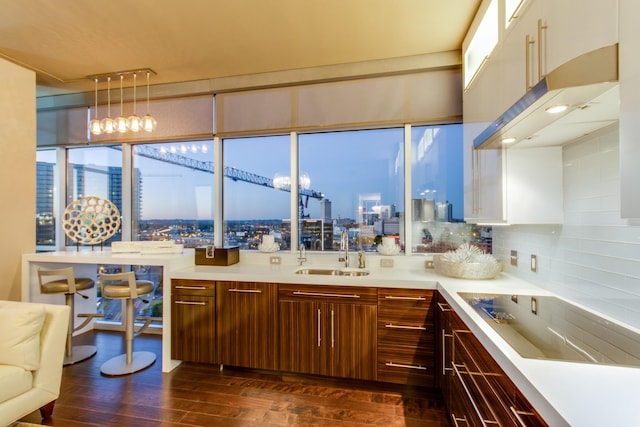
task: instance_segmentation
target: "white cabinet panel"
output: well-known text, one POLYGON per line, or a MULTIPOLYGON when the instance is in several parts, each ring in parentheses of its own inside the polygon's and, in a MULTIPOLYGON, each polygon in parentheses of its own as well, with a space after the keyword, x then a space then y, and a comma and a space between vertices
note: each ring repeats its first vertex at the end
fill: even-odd
POLYGON ((640 15, 640 3, 636 0, 620 0, 620 49, 619 53, 620 79, 620 174, 621 186, 620 190, 621 202, 621 218, 640 218, 640 197, 638 193, 638 184, 640 180, 640 121, 640 55, 640 25, 637 20, 640 15))

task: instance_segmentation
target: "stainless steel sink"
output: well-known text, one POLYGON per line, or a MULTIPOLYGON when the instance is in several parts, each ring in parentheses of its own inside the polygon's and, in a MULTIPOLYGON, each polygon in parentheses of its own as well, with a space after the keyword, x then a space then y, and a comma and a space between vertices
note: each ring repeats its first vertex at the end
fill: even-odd
POLYGON ((365 276, 369 275, 369 271, 365 270, 345 270, 329 268, 302 268, 295 271, 295 274, 308 275, 317 275, 340 276, 365 276))

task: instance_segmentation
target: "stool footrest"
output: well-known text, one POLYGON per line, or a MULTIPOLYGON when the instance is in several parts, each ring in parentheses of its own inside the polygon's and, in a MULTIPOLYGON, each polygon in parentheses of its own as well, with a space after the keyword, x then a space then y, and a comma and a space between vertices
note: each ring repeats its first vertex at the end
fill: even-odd
POLYGON ((153 322, 162 322, 162 318, 160 317, 139 316, 135 318, 138 321, 144 321, 144 323, 138 330, 134 332, 134 336, 138 336, 139 335, 153 322))
POLYGON ((85 327, 89 322, 95 318, 103 318, 105 314, 91 313, 81 313, 76 316, 80 318, 85 318, 85 320, 79 325, 72 330, 76 331, 81 329, 85 327))

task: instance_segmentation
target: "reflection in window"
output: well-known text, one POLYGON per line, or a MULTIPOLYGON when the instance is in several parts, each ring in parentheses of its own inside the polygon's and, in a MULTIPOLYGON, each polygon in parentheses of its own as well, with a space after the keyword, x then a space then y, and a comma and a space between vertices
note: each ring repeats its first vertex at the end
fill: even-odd
POLYGON ((132 197, 132 240, 149 241, 173 240, 187 247, 195 247, 213 243, 213 183, 213 141, 199 141, 195 142, 143 144, 133 146, 132 197))
POLYGON ((481 229, 474 225, 464 223, 463 188, 463 168, 462 161, 463 137, 461 124, 435 126, 412 127, 411 155, 412 163, 411 169, 412 225, 412 252, 437 253, 455 249, 461 244, 466 242, 474 244, 490 252, 490 245, 481 235, 481 229))
POLYGON ((55 177, 57 173, 56 152, 53 148, 46 150, 37 150, 36 156, 36 245, 55 246, 55 224, 57 213, 55 210, 55 177))
POLYGON ((399 244, 405 244, 402 229, 404 198, 404 153, 403 144, 404 132, 402 128, 305 134, 299 136, 299 170, 309 178, 309 188, 323 197, 308 195, 301 191, 300 214, 300 241, 307 249, 328 251, 340 249, 340 236, 346 232, 351 250, 375 251, 383 236, 394 237, 399 244))
POLYGON ((280 249, 290 249, 290 229, 287 225, 290 220, 290 135, 250 138, 228 139, 223 140, 224 188, 224 245, 239 246, 242 250, 251 249, 256 250, 262 241, 262 235, 269 234, 273 236, 274 242, 280 245, 280 249))
MULTIPOLYGON (((115 149, 111 147, 103 146, 104 147, 72 148, 68 149, 67 156, 67 190, 66 205, 79 199, 89 196, 94 196, 109 200, 122 212, 122 153, 120 149, 115 149)), ((103 243, 108 247, 112 241, 121 241, 121 231, 119 230, 110 238, 103 243)), ((67 245, 76 244, 67 239, 67 245)))

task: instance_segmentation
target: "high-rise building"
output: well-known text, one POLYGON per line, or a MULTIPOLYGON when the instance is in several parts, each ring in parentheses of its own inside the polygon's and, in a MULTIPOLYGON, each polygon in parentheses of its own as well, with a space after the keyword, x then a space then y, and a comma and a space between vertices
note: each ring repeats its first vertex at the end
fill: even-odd
POLYGON ((332 207, 331 202, 330 200, 325 198, 320 201, 321 217, 325 223, 331 223, 332 221, 332 207))

